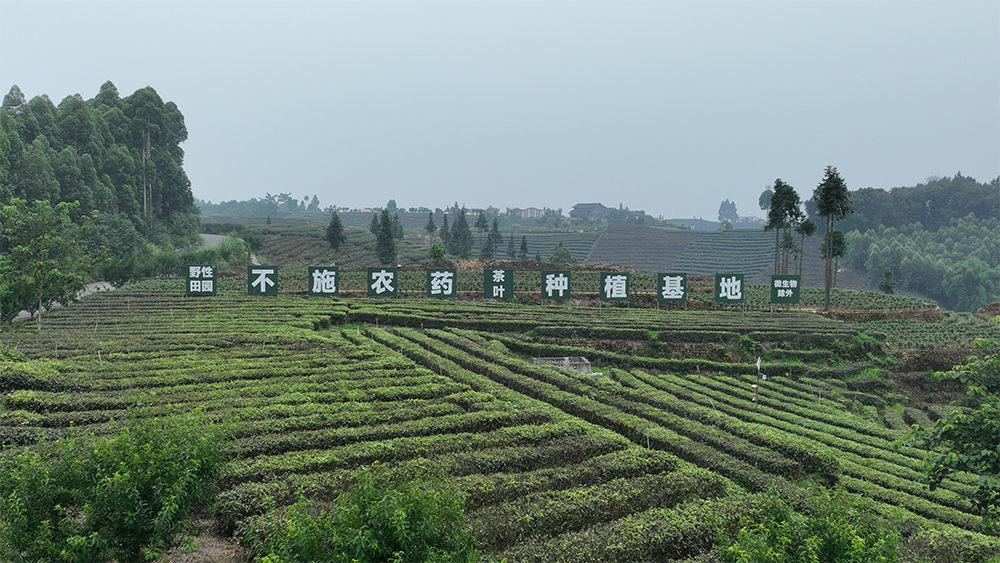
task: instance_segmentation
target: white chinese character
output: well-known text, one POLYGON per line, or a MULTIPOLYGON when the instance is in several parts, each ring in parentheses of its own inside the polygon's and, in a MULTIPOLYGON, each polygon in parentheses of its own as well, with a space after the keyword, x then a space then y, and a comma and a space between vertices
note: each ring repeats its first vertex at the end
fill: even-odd
POLYGON ((493 270, 493 283, 501 283, 505 281, 505 274, 504 270, 493 270))
POLYGON ((202 292, 202 282, 198 280, 189 280, 189 292, 193 293, 202 292))
POLYGON ((798 284, 798 281, 796 280, 790 280, 790 287, 793 288, 797 288, 798 284))
POLYGON ((312 293, 337 293, 336 276, 336 271, 325 270, 313 270, 313 280, 312 293))
POLYGON ((431 294, 452 295, 453 293, 453 272, 447 271, 433 271, 431 274, 430 287, 431 285, 431 294))
POLYGON ((274 286, 276 283, 267 276, 275 273, 275 269, 263 268, 261 269, 252 269, 250 273, 259 275, 252 283, 250 287, 255 287, 259 286, 258 291, 263 293, 267 290, 267 286, 274 286))
POLYGON ((734 276, 730 278, 722 277, 720 281, 720 291, 719 298, 726 298, 730 300, 740 300, 742 297, 741 281, 738 277, 734 276))
POLYGON ((213 284, 214 286, 213 280, 203 280, 201 283, 201 291, 204 293, 209 293, 213 292, 213 284))
POLYGON ((779 288, 782 287, 782 281, 779 279, 775 279, 774 282, 774 286, 775 288, 779 288))
POLYGON ((561 274, 550 274, 546 275, 546 281, 545 290, 548 296, 552 297, 554 291, 559 291, 559 297, 564 297, 564 291, 568 290, 569 286, 569 278, 560 273, 561 274))
POLYGON ((393 273, 382 269, 380 272, 373 272, 373 282, 370 287, 378 294, 385 292, 393 292, 394 290, 392 285, 394 276, 393 273))
POLYGON ((202 269, 202 277, 207 278, 212 278, 214 274, 213 270, 214 270, 212 266, 203 266, 202 269))
POLYGON ((783 280, 782 281, 782 287, 784 288, 788 288, 790 280, 786 279, 785 279, 783 280))
POLYGON ((494 285, 493 288, 493 297, 496 298, 503 298, 504 290, 505 292, 505 287, 502 285, 494 285))
POLYGON ((604 291, 606 298, 610 299, 615 298, 627 298, 627 277, 623 275, 611 275, 605 277, 604 291))
POLYGON ((200 266, 189 266, 189 273, 188 278, 201 278, 202 269, 200 266))
POLYGON ((679 299, 683 297, 684 290, 682 284, 682 276, 666 276, 662 279, 664 284, 661 289, 661 293, 664 299, 679 299))

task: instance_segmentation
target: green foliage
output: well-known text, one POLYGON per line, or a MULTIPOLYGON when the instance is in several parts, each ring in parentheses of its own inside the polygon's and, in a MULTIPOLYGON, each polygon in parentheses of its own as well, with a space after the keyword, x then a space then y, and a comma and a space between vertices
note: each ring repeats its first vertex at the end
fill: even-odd
POLYGON ((847 260, 852 267, 866 273, 873 284, 877 283, 885 268, 891 268, 898 276, 900 284, 907 289, 919 291, 941 302, 945 306, 957 310, 975 312, 987 302, 1000 299, 1000 220, 996 217, 978 218, 971 214, 964 217, 951 219, 935 231, 929 230, 919 223, 848 234, 847 260))
POLYGON ((720 205, 718 216, 718 220, 721 222, 735 222, 738 218, 738 214, 736 204, 726 199, 720 205))
POLYGON ((940 419, 930 429, 914 426, 903 444, 924 449, 928 452, 924 467, 925 481, 933 489, 940 485, 943 479, 958 471, 968 471, 978 475, 978 487, 971 497, 984 520, 984 527, 988 534, 1000 531, 1000 352, 997 341, 983 339, 978 342, 983 351, 983 357, 971 356, 966 364, 955 366, 951 371, 937 374, 937 378, 957 381, 966 386, 968 396, 980 403, 975 411, 955 410, 940 419))
POLYGON ((796 513, 786 500, 772 492, 763 507, 762 514, 752 519, 744 519, 735 537, 723 534, 720 538, 720 549, 723 560, 730 563, 858 563, 881 562, 888 563, 898 561, 900 534, 889 521, 879 515, 871 504, 838 489, 830 491, 820 490, 810 496, 813 506, 805 515, 796 513))
POLYGON ((329 243, 331 248, 337 250, 346 239, 344 232, 344 227, 336 211, 333 211, 330 222, 327 227, 325 235, 325 240, 329 243))
POLYGON ((437 227, 434 221, 433 215, 433 211, 428 211, 428 220, 424 228, 429 236, 433 236, 436 231, 437 231, 437 227))
MULTIPOLYGON (((812 200, 815 204, 817 215, 826 218, 825 232, 831 232, 834 228, 835 221, 843 219, 853 212, 851 204, 851 196, 846 184, 835 167, 827 166, 825 170, 823 179, 813 192, 812 200)), ((830 293, 834 276, 833 259, 836 254, 833 249, 834 238, 825 238, 825 249, 823 254, 825 261, 824 283, 825 295, 825 310, 829 310, 830 293)))
POLYGON ((463 495, 443 482, 398 482, 391 473, 377 463, 361 470, 353 487, 341 494, 330 508, 325 509, 302 496, 290 507, 272 512, 257 519, 244 534, 242 543, 259 563, 308 563, 368 561, 427 562, 474 562, 480 560, 471 536, 465 528, 463 495))
POLYGON ((428 254, 432 261, 436 263, 440 263, 444 262, 446 255, 446 250, 445 245, 439 243, 431 245, 429 249, 428 254))
POLYGON ((466 217, 466 211, 463 207, 458 213, 454 223, 449 232, 449 238, 446 242, 448 253, 453 256, 464 259, 469 257, 473 246, 472 233, 466 217))
POLYGON ((14 562, 65 561, 85 563, 115 559, 134 561, 156 558, 173 544, 176 534, 182 529, 193 506, 204 501, 211 490, 213 478, 222 461, 222 434, 195 415, 176 415, 160 418, 146 417, 134 411, 116 433, 107 436, 81 435, 38 444, 35 448, 6 450, 0 456, 0 559, 14 562))
POLYGON ((577 260, 573 256, 568 248, 564 246, 559 246, 549 259, 548 262, 556 264, 577 264, 577 260))
POLYGON ((397 255, 395 231, 393 227, 392 219, 388 210, 382 210, 378 230, 376 237, 375 251, 380 264, 389 264, 395 261, 397 255))
POLYGON ((65 304, 73 300, 78 292, 85 287, 97 265, 96 260, 87 250, 84 243, 87 234, 86 223, 82 229, 72 223, 70 215, 80 204, 61 203, 53 207, 45 200, 35 201, 31 208, 25 200, 15 198, 0 210, 0 281, 0 322, 10 321, 19 311, 26 310, 37 314, 38 328, 42 325, 42 310, 56 302, 65 304))
POLYGON ((888 295, 892 295, 895 291, 896 283, 893 277, 893 273, 891 269, 887 268, 883 270, 883 275, 878 286, 879 290, 888 295))

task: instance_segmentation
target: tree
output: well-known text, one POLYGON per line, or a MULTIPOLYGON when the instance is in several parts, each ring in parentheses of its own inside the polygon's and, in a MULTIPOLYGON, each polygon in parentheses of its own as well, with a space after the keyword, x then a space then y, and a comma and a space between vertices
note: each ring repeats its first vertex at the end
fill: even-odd
POLYGON ((799 257, 799 262, 798 275, 802 275, 804 252, 804 238, 807 236, 812 236, 818 228, 815 222, 811 219, 807 218, 795 227, 795 231, 800 234, 799 257))
POLYGON ((878 286, 879 290, 886 294, 894 294, 894 290, 896 283, 893 278, 893 271, 889 268, 884 268, 883 276, 878 286))
POLYGON ((976 342, 983 350, 982 356, 970 356, 966 364, 956 366, 949 372, 936 374, 938 379, 957 381, 966 386, 968 398, 979 405, 973 412, 966 409, 953 411, 937 421, 931 428, 913 427, 902 444, 926 450, 923 481, 933 490, 948 476, 957 472, 968 472, 978 476, 978 488, 970 497, 983 519, 985 534, 995 533, 1000 523, 1000 352, 997 341, 981 339, 976 342))
POLYGON ((783 255, 779 253, 782 247, 779 235, 784 234, 787 242, 791 240, 791 229, 799 223, 804 216, 800 208, 802 202, 794 189, 779 178, 775 180, 773 193, 768 211, 768 220, 765 226, 765 231, 774 230, 776 234, 774 269, 774 274, 787 273, 788 256, 792 245, 788 244, 784 246, 785 251, 783 255))
POLYGON ((391 213, 395 213, 397 210, 397 204, 395 200, 394 199, 390 199, 387 203, 386 205, 386 209, 391 213))
POLYGON ((402 240, 404 236, 404 232, 398 213, 394 213, 392 217, 392 221, 393 235, 396 240, 402 240))
POLYGON ((446 247, 450 244, 450 240, 451 236, 448 221, 447 214, 444 214, 442 225, 439 232, 439 236, 446 247))
POLYGON ((834 274, 832 283, 832 287, 836 287, 836 276, 839 265, 839 258, 845 256, 847 252, 847 241, 842 229, 835 229, 824 233, 823 242, 821 246, 821 257, 825 260, 828 251, 831 252, 835 261, 833 270, 834 274))
POLYGON ((736 221, 738 218, 736 204, 726 199, 720 205, 718 216, 719 222, 728 221, 731 223, 736 221))
POLYGON ((9 291, 8 299, 15 298, 14 304, 9 302, 3 307, 5 314, 14 308, 37 314, 37 327, 42 328, 42 311, 55 303, 68 304, 85 287, 98 264, 85 247, 88 226, 78 227, 71 222, 70 215, 79 204, 63 202, 53 207, 46 200, 36 201, 31 208, 26 201, 15 198, 0 210, 0 223, 3 227, 0 233, 0 279, 4 279, 9 291))
POLYGON ((426 232, 427 232, 429 236, 433 236, 436 230, 437 232, 437 227, 434 221, 433 215, 433 211, 428 212, 428 220, 424 228, 426 232))
POLYGON ((333 210, 331 219, 326 230, 325 240, 329 243, 331 248, 336 250, 346 239, 344 232, 344 228, 337 212, 333 210))
POLYGON ((437 243, 439 244, 433 244, 429 249, 429 257, 436 263, 443 263, 446 255, 446 249, 443 244, 437 243))
POLYGON ((392 219, 388 210, 384 209, 381 213, 378 232, 376 238, 375 252, 381 264, 388 264, 395 261, 397 254, 392 219))
POLYGON ((526 235, 522 235, 520 246, 520 252, 518 256, 518 260, 526 261, 528 258, 528 252, 529 250, 526 235))
POLYGON ((572 255, 567 247, 560 245, 549 259, 548 262, 558 264, 576 264, 577 260, 572 255))
POLYGON ((459 212, 450 233, 450 239, 448 245, 448 253, 459 258, 468 258, 472 250, 473 246, 472 234, 466 218, 466 211, 464 207, 459 212))
POLYGON ((375 212, 371 221, 369 224, 369 230, 373 235, 377 235, 379 231, 380 225, 380 221, 378 212, 375 212))
POLYGON ((320 206, 320 202, 317 195, 314 194, 310 202, 307 207, 307 210, 311 211, 315 210, 319 210, 320 206))
POLYGON ((510 260, 516 260, 516 254, 514 242, 514 236, 511 232, 509 239, 507 249, 507 258, 510 260))
POLYGON ((761 193, 758 200, 759 206, 762 211, 765 211, 769 209, 771 200, 773 196, 773 191, 769 186, 761 193))
MULTIPOLYGON (((835 167, 827 166, 824 172, 824 178, 814 191, 812 198, 815 201, 818 215, 826 218, 826 231, 832 231, 836 220, 842 219, 853 212, 850 199, 850 194, 846 184, 835 167)), ((832 245, 833 241, 831 237, 826 244, 824 285, 825 291, 825 310, 829 310, 833 273, 833 252, 832 245)))
POLYGON ((476 230, 480 232, 480 245, 482 246, 484 242, 484 236, 488 233, 489 229, 489 224, 483 213, 480 213, 478 216, 474 226, 476 230))

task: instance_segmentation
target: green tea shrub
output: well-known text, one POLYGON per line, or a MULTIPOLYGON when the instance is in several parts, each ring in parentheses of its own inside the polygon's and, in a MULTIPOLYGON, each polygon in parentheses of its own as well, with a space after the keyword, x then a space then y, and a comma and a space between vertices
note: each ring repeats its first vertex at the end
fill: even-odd
POLYGON ((875 512, 872 506, 860 497, 854 497, 839 489, 814 492, 811 496, 812 509, 803 514, 797 513, 779 494, 772 493, 760 516, 752 520, 745 520, 736 536, 720 538, 720 549, 723 560, 729 563, 847 563, 874 562, 891 563, 899 560, 898 553, 901 536, 893 524, 875 512))
POLYGON ((175 415, 164 418, 143 417, 132 411, 128 420, 107 437, 85 434, 38 444, 30 448, 8 449, 0 454, 0 560, 16 562, 61 561, 87 563, 112 560, 135 561, 154 559, 169 548, 193 507, 210 494, 214 477, 223 460, 221 433, 203 422, 197 414, 175 415))
POLYGON ((480 554, 474 549, 472 535, 465 529, 464 496, 443 484, 428 482, 397 482, 388 471, 376 463, 361 470, 354 486, 342 493, 330 508, 324 508, 302 496, 290 507, 273 510, 250 521, 243 531, 241 543, 256 563, 311 563, 367 561, 389 561, 402 563, 431 562, 476 562, 480 554))

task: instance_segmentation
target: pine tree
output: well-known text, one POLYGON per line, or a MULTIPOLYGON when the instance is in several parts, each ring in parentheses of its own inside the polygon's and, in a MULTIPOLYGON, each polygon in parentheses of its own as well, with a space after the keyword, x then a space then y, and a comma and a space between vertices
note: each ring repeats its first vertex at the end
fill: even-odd
POLYGON ((443 243, 447 246, 449 245, 451 236, 448 221, 447 214, 445 214, 443 218, 443 222, 439 232, 439 235, 443 243))
POLYGON ((529 252, 527 240, 526 235, 522 235, 520 246, 520 253, 518 258, 523 261, 528 260, 528 252, 529 252))
POLYGON ((516 260, 516 255, 514 241, 514 235, 511 233, 508 244, 507 251, 507 256, 509 260, 516 260))
POLYGON ((388 210, 383 210, 381 213, 378 232, 376 236, 376 244, 375 249, 378 259, 381 264, 388 264, 395 261, 397 253, 391 217, 388 210))
POLYGON ((336 250, 345 241, 344 228, 341 220, 336 211, 333 211, 331 220, 327 227, 325 239, 329 242, 331 248, 336 250))
POLYGON ((370 222, 369 227, 370 232, 374 235, 378 234, 380 226, 380 221, 378 212, 375 212, 373 215, 372 221, 370 222))
POLYGON ((428 220, 424 228, 428 235, 433 236, 437 228, 437 227, 434 221, 433 215, 433 211, 430 211, 428 215, 428 220))
POLYGON ((450 233, 450 240, 448 246, 448 253, 459 258, 468 258, 471 252, 473 243, 471 230, 466 219, 466 211, 463 207, 459 212, 450 233))

